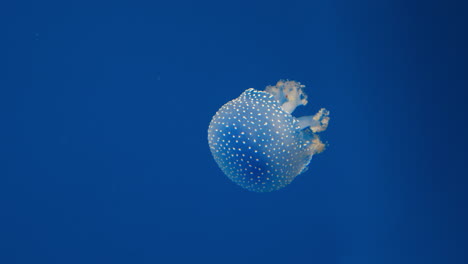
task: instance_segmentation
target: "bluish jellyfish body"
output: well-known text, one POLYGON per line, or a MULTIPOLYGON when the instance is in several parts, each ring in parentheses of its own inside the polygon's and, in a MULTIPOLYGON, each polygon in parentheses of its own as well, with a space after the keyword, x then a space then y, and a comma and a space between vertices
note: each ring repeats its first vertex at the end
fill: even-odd
POLYGON ((280 80, 275 86, 269 86, 263 91, 259 91, 252 88, 248 89, 237 98, 227 103, 219 109, 211 121, 208 131, 208 138, 210 149, 215 160, 224 173, 235 183, 248 190, 258 192, 268 192, 280 189, 292 182, 295 177, 306 170, 314 154, 319 153, 324 150, 324 145, 316 134, 327 128, 329 119, 327 110, 321 109, 316 115, 297 118, 291 115, 297 106, 307 104, 307 97, 302 90, 304 86, 297 82, 280 80))

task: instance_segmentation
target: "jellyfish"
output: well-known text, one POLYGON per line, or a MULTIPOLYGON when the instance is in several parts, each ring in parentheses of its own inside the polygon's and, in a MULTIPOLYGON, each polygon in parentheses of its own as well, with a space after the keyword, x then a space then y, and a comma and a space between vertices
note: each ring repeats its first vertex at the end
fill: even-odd
POLYGON ((323 108, 318 111, 315 115, 296 118, 292 114, 296 107, 307 104, 307 96, 304 92, 304 85, 296 81, 280 80, 273 86, 267 86, 264 91, 256 90, 252 88, 246 90, 237 98, 223 105, 212 118, 208 130, 208 140, 210 149, 215 161, 227 177, 238 185, 250 191, 257 192, 269 192, 281 189, 288 185, 300 174, 306 171, 313 155, 322 152, 325 146, 317 134, 327 129, 329 121, 329 111, 323 108))

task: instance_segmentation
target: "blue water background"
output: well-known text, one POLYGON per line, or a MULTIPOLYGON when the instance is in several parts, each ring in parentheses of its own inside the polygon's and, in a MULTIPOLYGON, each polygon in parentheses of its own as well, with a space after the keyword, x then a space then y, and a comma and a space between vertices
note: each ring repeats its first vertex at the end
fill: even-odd
POLYGON ((410 263, 467 263, 466 168, 466 87, 466 9, 459 1, 270 1, 18 1, 2 4, 0 20, 2 25, 1 102, 2 124, 0 156, 0 263, 410 263), (321 139, 329 143, 327 151, 314 157, 308 171, 283 190, 268 194, 250 193, 231 183, 213 161, 207 143, 207 128, 211 118, 220 106, 251 87, 261 89, 281 78, 296 80, 306 85, 310 104, 296 111, 298 115, 312 114, 323 106, 331 111, 331 123, 321 139))

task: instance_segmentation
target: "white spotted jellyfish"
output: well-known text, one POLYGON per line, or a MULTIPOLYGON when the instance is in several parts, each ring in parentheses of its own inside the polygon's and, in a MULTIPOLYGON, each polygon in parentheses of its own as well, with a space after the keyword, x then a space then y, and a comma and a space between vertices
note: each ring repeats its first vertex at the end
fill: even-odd
POLYGON ((295 81, 281 80, 274 86, 267 86, 264 92, 251 88, 246 90, 237 98, 227 103, 220 108, 212 119, 208 129, 208 141, 211 152, 216 162, 224 173, 235 183, 249 191, 260 192, 269 192, 281 189, 288 185, 300 174, 306 171, 313 155, 322 152, 325 146, 316 134, 323 131, 327 128, 329 120, 329 112, 322 107, 316 115, 297 118, 291 115, 297 106, 308 104, 307 97, 303 90, 305 86, 295 81))

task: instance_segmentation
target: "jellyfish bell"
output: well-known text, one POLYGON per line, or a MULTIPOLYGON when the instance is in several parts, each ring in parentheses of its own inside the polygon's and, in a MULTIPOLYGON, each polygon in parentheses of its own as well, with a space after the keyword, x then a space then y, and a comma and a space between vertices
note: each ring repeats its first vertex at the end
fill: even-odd
POLYGON ((325 146, 316 133, 324 131, 328 127, 329 117, 329 112, 323 108, 316 115, 297 118, 291 115, 297 106, 307 105, 307 96, 303 90, 304 86, 298 82, 286 80, 279 80, 275 86, 267 86, 264 92, 251 88, 246 90, 237 98, 227 103, 220 108, 212 119, 208 129, 208 140, 211 152, 216 162, 223 172, 235 183, 248 190, 258 192, 269 192, 283 188, 293 181, 295 177, 306 170, 313 155, 322 152, 325 146))

